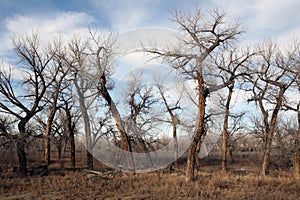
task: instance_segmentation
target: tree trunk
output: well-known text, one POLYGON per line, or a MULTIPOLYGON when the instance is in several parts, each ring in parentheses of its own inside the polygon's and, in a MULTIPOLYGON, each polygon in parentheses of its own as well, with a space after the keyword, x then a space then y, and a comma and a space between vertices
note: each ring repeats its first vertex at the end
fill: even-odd
POLYGON ((107 102, 113 117, 115 120, 115 121, 117 128, 122 140, 123 147, 125 151, 127 161, 128 169, 133 170, 131 171, 135 172, 135 167, 132 152, 131 154, 132 150, 125 128, 123 122, 115 104, 112 99, 105 85, 106 83, 106 78, 104 74, 100 77, 100 83, 101 81, 100 87, 99 89, 102 96, 106 101, 107 102))
POLYGON ((195 167, 195 157, 197 146, 197 142, 194 138, 189 148, 187 162, 186 175, 186 179, 187 181, 191 181, 194 180, 195 174, 194 165, 195 167))
MULTIPOLYGON (((51 131, 51 127, 55 116, 56 110, 57 109, 56 106, 54 106, 52 108, 49 116, 47 122, 45 134, 45 163, 48 167, 50 165, 51 159, 50 151, 51 151, 50 143, 51 143, 50 139, 51 131)), ((56 105, 56 101, 55 104, 56 105)))
POLYGON ((269 132, 267 132, 267 138, 264 152, 263 159, 261 174, 262 176, 266 176, 267 175, 269 171, 270 157, 271 149, 273 138, 274 133, 276 128, 277 120, 278 113, 281 106, 282 105, 283 95, 285 91, 284 87, 281 87, 277 99, 276 105, 273 112, 271 120, 269 132))
POLYGON ((202 143, 202 141, 200 140, 197 145, 196 154, 196 162, 197 172, 200 168, 200 154, 202 143))
POLYGON ((173 121, 173 133, 174 149, 174 158, 175 162, 174 162, 176 169, 179 169, 178 160, 178 148, 177 133, 177 123, 176 125, 173 121))
POLYGON ((293 162, 294 167, 294 171, 295 177, 300 177, 300 100, 297 106, 298 114, 298 131, 297 135, 295 148, 294 163, 293 162))
POLYGON ((27 177, 27 157, 25 151, 25 145, 23 140, 19 141, 17 141, 17 151, 19 166, 19 172, 21 177, 27 177))
POLYGON ((62 146, 61 139, 56 146, 57 146, 57 150, 58 152, 57 156, 57 160, 61 160, 62 148, 62 146))
POLYGON ((222 171, 225 172, 227 171, 227 156, 228 138, 228 123, 230 108, 230 104, 233 91, 234 86, 232 84, 230 87, 229 85, 229 90, 227 99, 225 107, 225 113, 223 126, 222 139, 222 171))
POLYGON ((206 98, 204 82, 202 72, 201 64, 201 60, 197 59, 196 61, 197 69, 198 92, 198 107, 199 105, 198 112, 196 131, 194 137, 188 152, 186 175, 186 181, 190 181, 194 180, 195 174, 194 172, 195 168, 195 160, 197 145, 201 138, 204 133, 204 129, 205 121, 204 123, 205 115, 205 102, 206 98))
POLYGON ((45 136, 46 137, 45 142, 45 163, 47 166, 49 165, 51 161, 51 157, 50 153, 51 149, 50 144, 51 128, 57 109, 57 102, 60 90, 60 87, 62 83, 63 79, 65 76, 65 75, 60 78, 60 79, 53 94, 53 100, 51 109, 47 122, 45 136))
POLYGON ((75 144, 74 133, 73 133, 69 135, 70 141, 70 146, 71 150, 70 154, 71 160, 71 166, 74 170, 76 166, 75 153, 76 153, 75 150, 75 144))
POLYGON ((74 80, 74 84, 76 88, 79 98, 80 109, 81 111, 84 122, 84 126, 86 141, 86 149, 87 161, 87 165, 88 169, 93 169, 93 158, 92 151, 91 138, 91 134, 90 121, 89 117, 85 103, 84 95, 76 80, 74 80))
MULTIPOLYGON (((76 159, 75 154, 75 142, 74 133, 74 129, 72 125, 72 117, 70 111, 70 110, 66 104, 66 106, 65 111, 67 119, 67 130, 70 143, 70 150, 71 166, 74 170, 75 168, 75 162, 76 164, 75 157, 76 159)), ((67 141, 67 139, 64 143, 65 147, 67 142, 67 141)))
POLYGON ((67 136, 64 140, 63 148, 63 152, 65 155, 67 148, 68 140, 67 136))
POLYGON ((17 142, 17 151, 19 166, 19 173, 21 177, 27 177, 27 156, 25 151, 26 137, 27 136, 26 129, 25 127, 27 122, 29 121, 30 117, 28 114, 26 117, 21 120, 18 124, 18 128, 19 134, 17 142))

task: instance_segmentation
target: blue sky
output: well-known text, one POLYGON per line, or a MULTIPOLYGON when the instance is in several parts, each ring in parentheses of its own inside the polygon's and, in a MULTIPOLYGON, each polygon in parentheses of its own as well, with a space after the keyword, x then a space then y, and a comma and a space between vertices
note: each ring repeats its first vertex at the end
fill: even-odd
POLYGON ((299 13, 300 5, 300 0, 193 0, 113 0, 109 1, 105 0, 6 0, 0 0, 0 58, 2 62, 6 63, 8 53, 12 46, 11 39, 16 36, 36 30, 43 34, 43 37, 51 38, 53 35, 63 33, 67 35, 72 35, 73 33, 85 31, 88 26, 92 25, 97 27, 101 30, 108 31, 112 30, 120 33, 139 28, 151 27, 172 28, 176 28, 176 25, 170 20, 172 12, 176 9, 191 12, 198 6, 205 11, 212 8, 218 8, 227 12, 229 20, 239 20, 247 32, 242 38, 244 42, 252 44, 265 39, 273 39, 278 41, 284 45, 297 36, 300 40, 300 17, 299 13))
MULTIPOLYGON (((129 0, 125 1, 121 0, 114 0, 110 1, 102 0, 87 0, 89 1, 78 0, 0 0, 0 38, 1 42, 7 40, 9 36, 29 31, 40 27, 44 32, 69 32, 86 26, 92 24, 100 28, 122 32, 132 29, 142 27, 163 27, 172 28, 177 27, 170 20, 170 13, 175 9, 179 9, 191 12, 195 6, 199 6, 205 9, 216 7, 226 10, 230 18, 239 19, 249 33, 243 37, 251 42, 264 39, 273 38, 282 41, 286 41, 290 38, 295 37, 300 33, 300 15, 298 14, 300 7, 300 1, 296 0, 210 0, 188 0, 129 0)), ((5 43, 0 49, 4 49, 5 43)))
MULTIPOLYGON (((176 28, 176 25, 170 20, 172 12, 176 9, 191 12, 198 6, 204 10, 214 8, 218 8, 226 11, 230 20, 238 19, 246 30, 246 34, 242 37, 244 42, 252 44, 267 39, 275 39, 283 45, 287 45, 289 41, 296 37, 300 38, 300 0, 185 0, 85 0, 0 0, 0 62, 6 63, 10 61, 7 56, 12 46, 11 39, 16 36, 31 32, 33 30, 38 30, 43 36, 48 38, 61 33, 68 35, 86 30, 87 26, 93 25, 97 27, 101 30, 108 31, 124 32, 139 28, 152 27, 171 28, 176 28)), ((237 105, 242 105, 243 102, 236 102, 237 105)), ((136 58, 133 54, 131 61, 136 58)))

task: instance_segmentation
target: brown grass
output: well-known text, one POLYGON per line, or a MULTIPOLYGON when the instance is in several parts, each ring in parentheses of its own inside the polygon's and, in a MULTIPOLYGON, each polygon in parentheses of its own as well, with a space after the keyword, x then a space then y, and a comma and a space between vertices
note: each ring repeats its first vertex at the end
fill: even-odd
POLYGON ((161 172, 156 172, 140 174, 131 174, 119 173, 108 179, 97 176, 88 177, 85 171, 77 171, 73 172, 69 171, 52 171, 49 176, 40 177, 16 178, 5 178, 0 179, 0 199, 293 199, 291 200, 300 199, 300 180, 285 175, 277 176, 262 177, 255 175, 239 175, 232 173, 223 174, 219 173, 203 172, 199 173, 197 179, 194 183, 185 181, 185 178, 181 172, 169 174, 161 172))
MULTIPOLYGON (((107 199, 235 199, 289 199, 293 200, 300 199, 300 180, 293 177, 292 170, 288 168, 280 170, 271 170, 270 176, 264 177, 259 176, 259 164, 258 160, 259 156, 235 156, 236 160, 229 163, 229 172, 225 174, 220 172, 220 155, 212 153, 207 157, 201 160, 201 168, 196 178, 195 182, 186 182, 184 174, 185 168, 184 158, 181 163, 179 172, 169 174, 169 170, 162 170, 154 172, 137 174, 117 173, 107 178, 96 176, 92 176, 83 170, 85 161, 84 154, 77 156, 77 167, 80 167, 75 171, 69 170, 70 162, 66 156, 59 162, 54 162, 49 166, 50 174, 42 177, 36 174, 27 178, 17 178, 16 174, 2 166, 3 172, 0 181, 0 199, 107 199)), ((95 169, 100 171, 107 170, 101 163, 95 161, 95 169)), ((31 165, 36 166, 41 163, 32 161, 31 165)))

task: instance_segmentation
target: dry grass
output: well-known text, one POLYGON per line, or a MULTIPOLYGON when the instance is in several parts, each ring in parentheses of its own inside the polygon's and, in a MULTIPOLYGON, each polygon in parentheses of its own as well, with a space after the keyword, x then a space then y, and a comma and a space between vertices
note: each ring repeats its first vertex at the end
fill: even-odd
POLYGON ((18 178, 12 178, 0 179, 0 199, 294 199, 300 199, 300 180, 283 175, 281 176, 260 177, 256 175, 237 175, 233 173, 224 174, 216 172, 215 173, 205 172, 199 173, 197 179, 194 183, 185 181, 185 177, 180 172, 171 174, 160 172, 156 172, 141 174, 126 174, 120 173, 109 179, 105 179, 98 176, 88 177, 85 172, 81 171, 72 172, 70 171, 52 171, 49 176, 40 177, 18 178))
MULTIPOLYGON (((220 155, 216 154, 212 154, 201 161, 202 166, 195 182, 186 182, 184 174, 185 167, 184 158, 178 172, 169 174, 168 172, 163 170, 149 173, 137 174, 116 173, 108 178, 104 178, 99 176, 91 176, 81 169, 74 171, 67 170, 70 164, 67 158, 59 162, 52 163, 50 167, 50 174, 42 177, 36 175, 25 178, 17 178, 13 172, 5 171, 0 179, 0 199, 106 199, 235 199, 283 199, 300 200, 300 179, 294 178, 291 170, 287 168, 279 171, 273 169, 268 177, 259 177, 259 163, 257 160, 258 156, 248 157, 236 157, 236 161, 230 163, 229 172, 225 174, 220 172, 220 155)), ((77 165, 79 168, 83 168, 85 162, 84 155, 78 156, 77 165)), ((95 166, 96 170, 106 170, 101 163, 95 162, 95 166)), ((36 162, 34 166, 39 165, 36 162)))

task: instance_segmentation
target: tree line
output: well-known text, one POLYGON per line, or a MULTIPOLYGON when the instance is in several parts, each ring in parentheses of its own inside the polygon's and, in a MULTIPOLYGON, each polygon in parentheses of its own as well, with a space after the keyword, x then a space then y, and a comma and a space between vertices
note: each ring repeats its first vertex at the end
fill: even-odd
POLYGON ((159 122, 171 125, 174 145, 174 158, 178 158, 177 134, 182 130, 178 126, 191 130, 192 141, 188 149, 186 168, 186 180, 194 180, 196 168, 199 162, 199 154, 202 142, 210 127, 208 125, 215 115, 222 116, 222 171, 227 172, 228 139, 233 133, 239 131, 239 120, 248 113, 239 113, 232 109, 232 100, 235 90, 239 89, 251 94, 247 100, 250 106, 256 106, 259 111, 252 131, 260 134, 264 146, 261 167, 261 176, 268 175, 274 134, 278 131, 280 115, 285 111, 296 112, 298 126, 296 132, 292 134, 294 143, 293 164, 295 174, 299 177, 300 137, 300 101, 291 102, 291 95, 299 95, 300 87, 300 43, 295 40, 285 48, 272 41, 263 42, 251 47, 245 47, 242 43, 241 36, 244 32, 239 23, 227 21, 226 14, 217 10, 205 12, 197 8, 191 15, 181 11, 175 11, 171 19, 178 25, 179 32, 178 37, 179 41, 176 47, 163 49, 141 45, 144 52, 165 63, 178 73, 178 79, 193 82, 195 95, 182 92, 182 95, 189 99, 196 108, 195 117, 191 116, 189 120, 180 116, 182 96, 171 102, 168 98, 166 89, 159 83, 150 86, 142 84, 142 74, 133 73, 128 83, 125 102, 129 109, 128 116, 122 116, 115 100, 109 92, 114 90, 114 82, 111 77, 114 71, 113 59, 116 53, 116 41, 112 34, 100 34, 90 29, 87 37, 75 37, 67 41, 57 38, 45 45, 40 39, 37 33, 28 34, 13 41, 15 57, 19 59, 15 67, 8 69, 3 66, 0 71, 0 136, 4 138, 2 145, 15 143, 19 166, 19 171, 22 176, 27 176, 27 158, 26 151, 28 140, 35 138, 43 138, 45 143, 44 148, 44 161, 47 167, 50 163, 50 155, 51 139, 55 134, 67 136, 70 142, 72 167, 75 167, 75 137, 79 129, 84 131, 86 147, 87 166, 93 169, 93 147, 103 135, 115 142, 119 141, 124 150, 128 168, 135 172, 135 162, 131 154, 133 137, 146 155, 151 166, 153 164, 149 152, 152 146, 147 139, 147 133, 159 122), (216 107, 222 108, 221 112, 208 109, 207 102, 210 96, 221 91, 220 102, 216 102, 216 107), (163 112, 167 113, 163 119, 150 110, 159 104, 164 107, 163 112), (22 71, 22 77, 15 76, 22 71))

